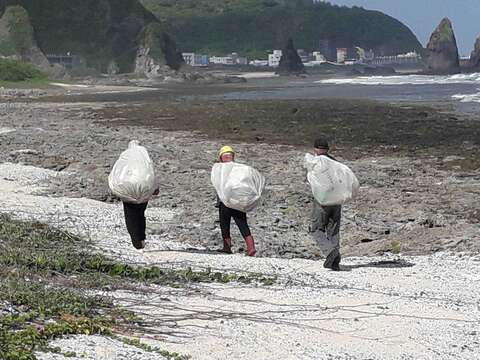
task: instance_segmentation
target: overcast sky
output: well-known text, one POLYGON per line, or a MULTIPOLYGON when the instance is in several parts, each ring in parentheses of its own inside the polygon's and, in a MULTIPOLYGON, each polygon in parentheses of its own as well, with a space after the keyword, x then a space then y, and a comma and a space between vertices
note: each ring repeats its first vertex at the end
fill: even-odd
POLYGON ((473 48, 475 40, 480 34, 480 0, 327 0, 334 4, 351 6, 355 5, 374 10, 379 10, 398 19, 408 26, 415 34, 424 47, 429 39, 431 33, 443 17, 449 17, 453 24, 454 29, 459 49, 460 55, 469 55, 473 48))

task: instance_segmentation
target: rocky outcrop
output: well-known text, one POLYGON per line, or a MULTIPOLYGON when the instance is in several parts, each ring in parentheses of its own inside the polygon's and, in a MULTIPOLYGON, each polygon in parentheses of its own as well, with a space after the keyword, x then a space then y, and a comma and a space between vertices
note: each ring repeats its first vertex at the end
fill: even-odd
POLYGON ((479 70, 480 72, 480 37, 476 40, 473 52, 471 53, 470 60, 470 67, 476 70, 479 70))
POLYGON ((385 76, 394 75, 397 73, 393 67, 383 66, 358 66, 360 67, 356 67, 351 71, 352 75, 371 76, 385 76))
MULTIPOLYGON (((148 52, 156 64, 176 67, 175 61, 171 60, 170 52, 172 48, 176 48, 175 44, 163 30, 160 22, 154 15, 145 9, 139 0, 84 0, 80 1, 58 0, 0 0, 0 15, 9 8, 4 6, 22 6, 26 11, 31 22, 32 31, 40 49, 46 54, 70 54, 80 56, 87 68, 103 72, 113 71, 111 64, 116 63, 115 72, 125 73, 133 72, 136 67, 136 59, 145 42, 145 34, 157 37, 150 39, 150 43, 167 44, 165 47, 158 46, 158 50, 148 52), (160 29, 150 34, 147 30, 151 28, 160 29), (163 53, 163 49, 168 49, 167 53, 163 53)), ((37 53, 29 55, 36 58, 37 53)))
POLYGON ((296 75, 305 73, 305 69, 302 61, 297 51, 294 46, 292 39, 289 39, 285 48, 283 49, 282 54, 277 72, 277 74, 284 75, 296 75))
POLYGON ((22 6, 11 6, 6 8, 0 20, 0 55, 10 58, 32 63, 44 71, 49 71, 51 67, 47 59, 43 53, 38 47, 34 37, 34 31, 27 12, 22 6))
POLYGON ((177 49, 175 42, 169 35, 164 32, 159 24, 150 24, 143 32, 141 38, 141 42, 137 52, 135 63, 135 73, 144 75, 150 78, 168 76, 174 70, 179 70, 184 63, 183 57, 177 49))
POLYGON ((458 49, 452 25, 449 19, 444 18, 432 34, 426 50, 427 73, 436 74, 454 74, 460 72, 460 67, 458 49))

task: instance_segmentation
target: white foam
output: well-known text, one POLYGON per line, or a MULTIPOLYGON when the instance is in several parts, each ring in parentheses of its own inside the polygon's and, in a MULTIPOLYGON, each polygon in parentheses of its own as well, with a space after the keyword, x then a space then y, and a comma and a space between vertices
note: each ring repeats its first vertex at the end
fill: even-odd
POLYGON ((480 92, 476 93, 470 94, 456 94, 452 96, 453 99, 458 100, 461 102, 465 103, 476 102, 480 103, 480 92))
POLYGON ((254 79, 271 78, 278 77, 278 75, 274 72, 250 72, 248 73, 244 73, 236 75, 235 76, 241 77, 247 79, 254 79))
POLYGON ((441 84, 480 84, 480 73, 473 73, 471 74, 461 74, 444 76, 434 75, 406 75, 384 76, 366 76, 350 78, 344 78, 328 79, 317 81, 315 83, 328 84, 336 84, 340 85, 347 84, 370 85, 418 85, 441 84))
POLYGON ((14 128, 2 127, 0 127, 0 135, 6 134, 16 131, 14 128))

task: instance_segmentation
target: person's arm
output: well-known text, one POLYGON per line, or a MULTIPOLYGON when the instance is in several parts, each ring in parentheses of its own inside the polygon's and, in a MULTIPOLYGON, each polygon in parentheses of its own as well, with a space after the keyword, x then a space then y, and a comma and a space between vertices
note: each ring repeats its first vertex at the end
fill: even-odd
POLYGON ((326 153, 319 156, 325 156, 331 159, 332 160, 339 162, 338 161, 338 160, 328 153, 326 153))
POLYGON ((153 196, 157 196, 159 195, 160 179, 157 177, 155 177, 154 185, 155 189, 152 195, 153 196))

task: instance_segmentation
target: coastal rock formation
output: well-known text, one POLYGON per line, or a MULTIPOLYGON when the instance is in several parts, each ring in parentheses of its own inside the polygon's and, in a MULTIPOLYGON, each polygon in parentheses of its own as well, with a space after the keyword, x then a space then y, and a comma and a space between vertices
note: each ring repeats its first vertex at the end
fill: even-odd
POLYGON ((480 70, 480 37, 476 40, 473 52, 471 53, 470 60, 470 67, 476 70, 480 70))
POLYGON ((281 59, 280 60, 278 69, 277 73, 281 75, 301 74, 305 73, 305 69, 301 59, 297 51, 294 46, 292 39, 289 39, 286 46, 283 50, 281 59))
MULTIPOLYGON (((177 68, 177 64, 171 60, 171 53, 177 53, 175 42, 165 40, 170 38, 166 34, 160 21, 137 0, 91 0, 77 1, 59 0, 55 1, 47 0, 0 0, 0 16, 5 15, 10 7, 19 8, 20 6, 26 10, 26 15, 17 11, 12 18, 13 23, 24 23, 17 21, 25 17, 30 19, 30 32, 43 53, 59 55, 71 54, 80 57, 87 68, 102 72, 106 72, 113 69, 108 66, 113 63, 117 64, 119 73, 127 73, 135 71, 137 54, 145 43, 160 45, 149 51, 152 60, 157 64, 177 68), (162 52, 167 49, 167 53, 162 52)), ((13 42, 14 47, 18 47, 17 38, 13 42)), ((39 52, 29 55, 33 59, 39 52)))
POLYGON ((183 57, 177 49, 175 42, 169 35, 164 32, 158 24, 151 24, 146 27, 141 36, 141 42, 136 54, 135 65, 135 73, 144 75, 149 78, 153 78, 170 74, 174 70, 179 70, 184 63, 183 57), (162 61, 157 60, 162 59, 162 61))
POLYGON ((27 11, 22 6, 8 6, 0 19, 0 55, 5 57, 32 63, 45 71, 50 71, 50 65, 47 59, 43 53, 38 47, 34 37, 34 31, 29 19, 27 11))
POLYGON ((434 74, 454 74, 460 72, 460 67, 458 50, 456 40, 451 22, 448 18, 444 18, 432 34, 429 42, 427 46, 427 72, 434 74))

